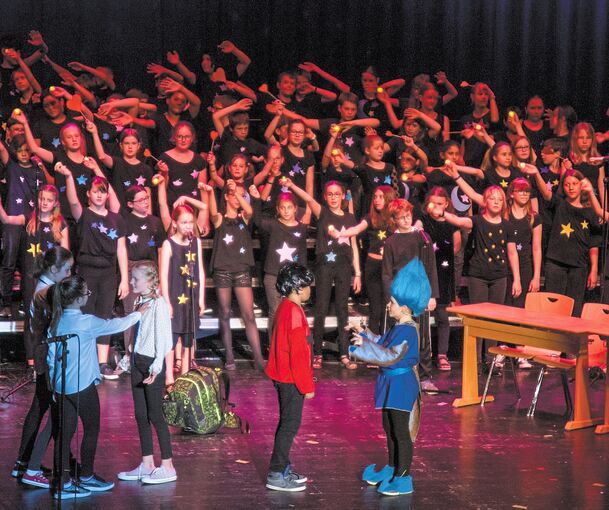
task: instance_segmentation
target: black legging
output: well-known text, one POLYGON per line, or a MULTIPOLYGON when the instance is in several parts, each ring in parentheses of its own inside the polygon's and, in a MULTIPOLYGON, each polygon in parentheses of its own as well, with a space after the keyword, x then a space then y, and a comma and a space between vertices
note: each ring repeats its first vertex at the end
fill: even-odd
POLYGON ((231 298, 232 290, 234 290, 239 306, 241 317, 245 324, 245 330, 248 342, 251 348, 256 364, 260 367, 264 367, 264 360, 261 353, 259 334, 255 319, 253 305, 253 293, 251 287, 236 287, 232 288, 216 288, 216 292, 219 305, 219 323, 222 340, 226 351, 226 364, 234 363, 234 355, 232 345, 232 334, 230 326, 231 310, 231 298))
POLYGON ((511 273, 508 276, 506 287, 506 294, 505 305, 524 308, 527 292, 528 294, 528 289, 533 277, 533 267, 532 262, 526 264, 526 262, 520 265, 520 277, 522 290, 520 295, 517 297, 513 297, 512 294, 513 277, 511 273))
POLYGON ((382 260, 377 260, 367 256, 365 266, 365 285, 368 296, 369 306, 369 327, 372 332, 376 334, 381 334, 384 332, 383 327, 386 303, 383 302, 382 273, 382 260))
POLYGON ((337 263, 332 265, 318 264, 315 269, 316 301, 315 305, 313 334, 314 338, 314 355, 321 355, 325 323, 325 319, 328 313, 332 291, 332 285, 334 282, 335 306, 337 321, 339 352, 341 356, 347 355, 348 341, 345 327, 348 321, 348 300, 351 282, 351 265, 347 263, 337 263))
POLYGON ((588 268, 584 267, 573 267, 558 263, 550 259, 546 259, 545 274, 545 291, 562 294, 572 297, 575 301, 572 315, 575 317, 580 317, 583 306, 588 273, 588 268))
MULTIPOLYGON (((112 317, 117 288, 117 276, 115 266, 107 268, 101 268, 79 265, 77 270, 78 274, 84 278, 87 284, 87 287, 91 294, 88 299, 86 305, 82 307, 83 313, 93 314, 104 319, 108 319, 112 317)), ((97 344, 109 345, 110 341, 110 336, 106 335, 97 338, 97 344)))
POLYGON ((152 384, 142 384, 149 375, 149 367, 155 359, 135 352, 131 367, 131 381, 135 415, 137 423, 141 446, 142 456, 148 456, 153 455, 153 445, 151 423, 155 428, 161 453, 161 459, 172 459, 172 451, 169 430, 162 411, 162 405, 164 394, 165 368, 164 362, 162 371, 157 376, 152 384))
MULTIPOLYGON (((18 460, 21 462, 29 465, 33 450, 38 434, 41 422, 52 402, 52 392, 49 391, 46 379, 46 374, 37 374, 36 380, 35 391, 31 405, 23 424, 21 441, 19 449, 18 460)), ((48 445, 48 436, 46 436, 46 442, 48 445)), ((38 466, 30 466, 33 468, 38 466)), ((50 422, 49 417, 48 427, 50 422)), ((46 443, 44 447, 46 450, 46 443)))
POLYGON ((12 292, 15 270, 18 265, 23 271, 25 265, 23 259, 25 251, 25 230, 23 226, 6 224, 2 226, 2 257, 0 271, 0 305, 4 307, 11 306, 12 298, 12 292))
POLYGON ((395 468, 394 472, 395 476, 405 476, 409 474, 413 455, 413 445, 410 433, 409 426, 410 412, 406 411, 391 409, 382 409, 382 415, 383 427, 387 437, 388 457, 388 465, 395 468))
POLYGON ((100 425, 100 407, 96 384, 91 384, 88 388, 78 393, 65 396, 63 432, 63 466, 59 465, 60 450, 59 445, 59 430, 60 396, 56 394, 55 402, 52 407, 54 448, 54 469, 56 474, 61 473, 61 479, 65 484, 69 479, 70 443, 76 430, 78 417, 80 417, 83 427, 83 436, 80 450, 81 466, 80 476, 85 478, 93 475, 94 462, 100 425))
MULTIPOLYGON (((468 290, 470 303, 473 304, 485 302, 489 302, 497 304, 504 304, 507 284, 507 277, 491 280, 482 279, 470 276, 468 279, 468 290)), ((486 355, 482 358, 482 341, 476 342, 477 352, 477 359, 486 360, 486 355)), ((495 341, 485 340, 485 347, 495 346, 498 343, 495 341)))

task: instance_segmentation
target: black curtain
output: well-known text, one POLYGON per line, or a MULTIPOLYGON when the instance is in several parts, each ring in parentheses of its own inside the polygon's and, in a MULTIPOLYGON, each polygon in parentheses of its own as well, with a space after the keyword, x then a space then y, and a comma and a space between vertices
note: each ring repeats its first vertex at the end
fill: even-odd
MULTIPOLYGON (((608 5, 603 0, 402 0, 326 0, 320 1, 262 0, 20 0, 2 2, 0 28, 2 34, 12 33, 24 38, 29 29, 38 28, 50 45, 52 58, 63 64, 71 60, 78 60, 88 64, 111 66, 120 89, 133 86, 150 90, 152 80, 144 73, 147 62, 163 62, 166 50, 177 49, 190 69, 198 68, 202 51, 216 52, 217 44, 224 39, 231 39, 252 58, 253 64, 243 80, 254 87, 263 81, 273 84, 278 73, 305 60, 312 60, 350 84, 357 85, 361 69, 374 63, 384 79, 403 77, 408 80, 417 73, 444 70, 457 86, 461 80, 488 82, 497 95, 500 106, 525 103, 530 94, 540 94, 550 106, 566 103, 574 106, 582 118, 598 121, 604 117, 608 104, 609 67, 607 45, 608 5)), ((463 94, 448 111, 461 112, 468 109, 468 95, 463 94)), ((34 70, 48 83, 54 78, 41 63, 34 70)))

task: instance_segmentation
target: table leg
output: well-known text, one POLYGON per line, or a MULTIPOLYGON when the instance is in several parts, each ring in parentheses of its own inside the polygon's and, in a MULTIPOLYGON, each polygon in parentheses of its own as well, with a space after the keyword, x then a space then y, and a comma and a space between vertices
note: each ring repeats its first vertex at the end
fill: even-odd
POLYGON ((575 369, 575 387, 574 410, 573 420, 567 422, 565 426, 565 430, 572 430, 589 427, 593 426, 601 421, 600 419, 592 419, 591 414, 589 398, 588 363, 588 349, 587 345, 588 339, 586 334, 585 338, 580 339, 580 346, 575 369))
MULTIPOLYGON (((479 394, 477 360, 477 355, 476 342, 479 340, 474 336, 470 334, 470 329, 467 323, 467 319, 464 320, 463 341, 463 362, 462 385, 462 397, 458 398, 453 401, 453 407, 461 407, 471 405, 478 405, 481 401, 481 397, 479 394)), ((487 395, 486 402, 491 402, 495 399, 491 395, 487 395)))
MULTIPOLYGON (((604 423, 596 427, 595 433, 600 434, 604 434, 609 433, 609 377, 605 376, 605 389, 604 412, 604 423)), ((606 366, 609 366, 609 350, 608 348, 606 354, 607 358, 607 362, 606 366)))

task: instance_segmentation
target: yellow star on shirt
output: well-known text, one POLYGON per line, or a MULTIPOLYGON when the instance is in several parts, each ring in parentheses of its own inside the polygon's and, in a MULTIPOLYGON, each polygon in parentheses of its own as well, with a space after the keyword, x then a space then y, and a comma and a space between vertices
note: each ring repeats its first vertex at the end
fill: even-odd
POLYGON ((190 288, 191 286, 194 287, 195 287, 199 284, 195 281, 194 283, 191 279, 188 279, 187 282, 188 287, 190 288))
POLYGON ((506 188, 508 187, 508 182, 504 179, 503 178, 501 182, 500 180, 500 183, 501 187, 506 188))
POLYGON ((190 252, 190 251, 186 253, 186 257, 188 262, 192 262, 195 261, 196 255, 196 253, 190 252))
POLYGON ((383 240, 386 239, 387 235, 386 231, 384 230, 379 230, 377 236, 379 240, 383 240))
POLYGON ((569 239, 572 232, 573 234, 574 230, 571 226, 570 222, 565 225, 566 224, 561 224, 562 229, 560 233, 562 236, 563 234, 567 236, 569 239))
POLYGON ((580 223, 583 230, 584 229, 588 229, 589 225, 589 223, 585 220, 580 223))
POLYGON ((179 305, 188 303, 189 298, 183 293, 179 296, 178 297, 178 303, 179 305))
POLYGON ((184 264, 186 265, 180 266, 181 274, 182 275, 189 275, 189 269, 188 265, 184 264))
POLYGON ((40 243, 35 243, 37 244, 30 243, 30 249, 27 250, 28 253, 31 253, 32 257, 34 258, 42 253, 40 246, 40 243))
POLYGON ((558 179, 554 179, 552 182, 552 185, 553 187, 558 186, 559 182, 559 180, 558 179))

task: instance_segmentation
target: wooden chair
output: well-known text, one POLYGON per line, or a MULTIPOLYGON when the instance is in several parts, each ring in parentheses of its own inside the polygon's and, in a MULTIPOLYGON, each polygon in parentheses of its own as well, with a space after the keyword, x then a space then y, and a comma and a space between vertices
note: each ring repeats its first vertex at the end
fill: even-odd
MULTIPOLYGON (((488 352, 494 355, 493 360, 487 378, 480 406, 484 406, 493 371, 496 364, 497 356, 502 355, 510 361, 516 393, 519 400, 521 396, 517 380, 515 366, 517 358, 524 358, 531 361, 536 355, 552 355, 555 351, 548 350, 529 346, 522 346, 510 347, 503 345, 489 348, 488 352)), ((574 300, 567 296, 560 294, 545 292, 538 292, 534 293, 528 293, 525 300, 525 310, 529 311, 542 312, 553 315, 564 316, 571 316, 574 305, 574 300)))
MULTIPOLYGON (((533 361, 542 365, 534 395, 527 416, 533 416, 535 411, 546 368, 554 368, 560 370, 563 390, 565 394, 565 399, 567 403, 567 414, 570 415, 572 411, 572 404, 568 384, 567 372, 576 366, 576 359, 570 359, 560 358, 560 353, 555 351, 534 356, 533 361)), ((588 349, 588 364, 589 368, 598 367, 606 370, 606 359, 607 347, 604 341, 602 341, 598 335, 590 335, 588 349)), ((609 305, 597 303, 586 303, 583 308, 581 317, 584 319, 597 320, 609 320, 609 305)))

